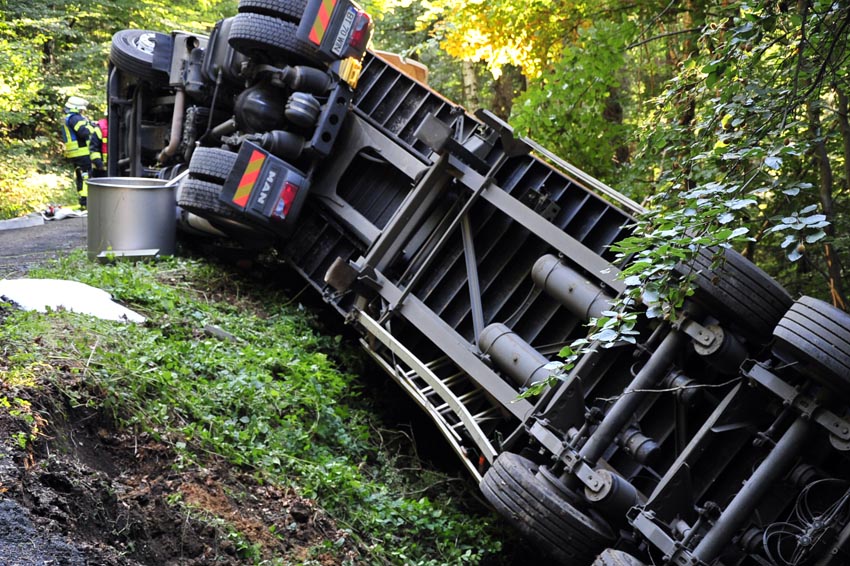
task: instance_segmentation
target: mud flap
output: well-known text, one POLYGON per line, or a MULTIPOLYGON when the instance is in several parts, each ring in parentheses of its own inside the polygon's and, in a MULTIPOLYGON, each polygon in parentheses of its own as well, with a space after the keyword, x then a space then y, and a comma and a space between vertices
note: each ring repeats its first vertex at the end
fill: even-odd
POLYGON ((269 228, 281 235, 287 235, 293 228, 309 192, 309 181, 305 174, 257 145, 247 141, 242 144, 235 164, 224 185, 219 198, 228 205, 244 213, 249 220, 269 228))

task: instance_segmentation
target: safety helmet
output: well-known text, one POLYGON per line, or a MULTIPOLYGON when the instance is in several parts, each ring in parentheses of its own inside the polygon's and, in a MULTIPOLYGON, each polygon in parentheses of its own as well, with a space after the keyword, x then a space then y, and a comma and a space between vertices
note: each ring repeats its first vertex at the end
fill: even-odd
POLYGON ((79 112, 85 110, 89 104, 87 100, 77 96, 70 96, 67 100, 64 107, 66 111, 71 112, 79 112))

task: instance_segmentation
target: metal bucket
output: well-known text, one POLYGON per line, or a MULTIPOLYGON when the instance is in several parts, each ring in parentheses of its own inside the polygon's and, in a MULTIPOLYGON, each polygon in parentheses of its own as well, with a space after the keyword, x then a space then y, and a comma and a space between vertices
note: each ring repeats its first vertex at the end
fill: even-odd
POLYGON ((87 239, 88 257, 93 260, 105 254, 113 254, 117 256, 138 256, 173 255, 175 248, 176 226, 176 183, 159 179, 132 177, 104 177, 88 179, 88 202, 87 239))

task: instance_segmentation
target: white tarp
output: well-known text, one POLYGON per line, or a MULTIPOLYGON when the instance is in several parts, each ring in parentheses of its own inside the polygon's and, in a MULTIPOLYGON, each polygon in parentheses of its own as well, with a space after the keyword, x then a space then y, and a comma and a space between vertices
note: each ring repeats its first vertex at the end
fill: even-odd
POLYGON ((14 303, 24 310, 35 310, 43 313, 49 310, 64 310, 92 315, 105 320, 127 321, 140 323, 145 321, 145 317, 112 301, 109 293, 100 289, 76 281, 47 279, 8 279, 0 280, 0 298, 14 303))

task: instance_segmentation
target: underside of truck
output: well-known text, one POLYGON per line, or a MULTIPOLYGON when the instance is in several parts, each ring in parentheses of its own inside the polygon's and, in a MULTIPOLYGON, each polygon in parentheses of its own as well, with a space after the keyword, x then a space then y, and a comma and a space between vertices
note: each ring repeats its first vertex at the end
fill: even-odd
POLYGON ((517 138, 508 125, 486 111, 471 115, 407 73, 397 61, 364 49, 371 23, 355 3, 339 0, 331 13, 312 0, 240 0, 238 15, 218 22, 209 35, 125 30, 113 38, 109 77, 109 176, 182 178, 177 204, 186 224, 249 247, 273 248, 361 335, 360 343, 382 369, 430 416, 494 509, 561 564, 577 565, 837 565, 850 563, 850 395, 850 315, 810 296, 794 300, 777 282, 732 249, 704 248, 677 272, 694 277, 695 291, 676 322, 646 319, 635 342, 591 346, 574 367, 533 398, 521 396, 533 384, 549 378, 560 349, 587 334, 587 320, 600 316, 625 289, 610 245, 629 235, 629 222, 641 207, 524 139, 517 138))

